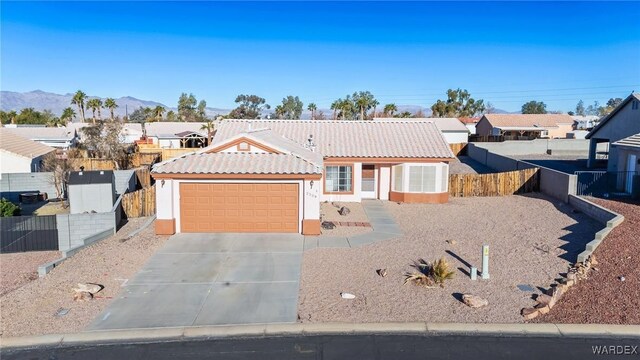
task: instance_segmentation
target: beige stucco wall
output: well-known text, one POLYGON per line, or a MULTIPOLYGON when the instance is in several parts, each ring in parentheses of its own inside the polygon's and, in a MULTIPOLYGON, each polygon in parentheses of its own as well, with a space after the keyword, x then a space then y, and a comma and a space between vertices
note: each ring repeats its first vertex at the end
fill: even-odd
POLYGON ((0 149, 0 173, 30 173, 31 169, 32 159, 21 156, 0 149))
POLYGON ((568 133, 572 131, 573 131, 572 124, 573 123, 568 123, 570 124, 559 124, 558 128, 549 128, 548 131, 548 137, 553 139, 554 138, 566 138, 567 134, 568 133))

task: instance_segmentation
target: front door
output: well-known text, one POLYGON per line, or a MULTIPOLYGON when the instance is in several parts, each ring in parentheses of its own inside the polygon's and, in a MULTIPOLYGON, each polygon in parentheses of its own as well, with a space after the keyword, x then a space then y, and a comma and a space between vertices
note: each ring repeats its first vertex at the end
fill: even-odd
POLYGON ((637 158, 635 154, 629 154, 627 159, 626 176, 626 184, 625 191, 628 193, 632 193, 633 182, 633 178, 636 173, 636 170, 637 158))
POLYGON ((376 176, 375 165, 363 164, 362 167, 361 193, 362 199, 377 199, 376 186, 376 176))

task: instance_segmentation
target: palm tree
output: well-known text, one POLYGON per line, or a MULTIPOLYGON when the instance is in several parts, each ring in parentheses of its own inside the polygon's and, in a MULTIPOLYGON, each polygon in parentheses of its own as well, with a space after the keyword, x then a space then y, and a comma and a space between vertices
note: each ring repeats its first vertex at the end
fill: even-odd
POLYGON ((163 115, 165 112, 166 111, 164 107, 159 105, 155 107, 153 111, 156 121, 160 121, 163 119, 163 115))
POLYGON ((78 107, 81 118, 81 122, 85 123, 85 104, 86 94, 80 90, 78 90, 74 95, 71 101, 71 104, 75 104, 78 107))
POLYGON ((53 117, 48 121, 46 125, 50 127, 61 127, 66 125, 67 121, 66 121, 60 117, 53 117))
POLYGON ((374 99, 373 99, 370 104, 373 108, 373 111, 371 116, 371 120, 375 118, 376 116, 377 106, 380 104, 378 100, 374 99))
POLYGON ((99 99, 96 98, 88 100, 86 104, 87 108, 91 109, 93 122, 95 125, 96 121, 96 112, 97 110, 98 112, 101 107, 102 103, 99 99))
POLYGON ((118 106, 113 98, 106 98, 104 103, 104 107, 110 111, 110 117, 113 122, 114 120, 114 111, 118 106))
POLYGON ((17 112, 13 110, 8 112, 8 117, 10 120, 11 124, 16 124, 16 122, 17 112))
POLYGON ((398 110, 396 105, 393 103, 389 103, 391 104, 386 104, 384 107, 384 113, 385 117, 393 117, 393 113, 397 111, 398 110))
POLYGON ((76 115, 75 111, 70 107, 68 107, 64 109, 61 116, 60 115, 60 119, 66 123, 71 122, 72 122, 72 120, 76 115))
POLYGON ((203 130, 207 132, 207 145, 208 147, 211 143, 211 139, 215 131, 215 126, 213 122, 214 121, 208 120, 201 126, 200 130, 203 130))
POLYGON ((333 110, 333 120, 337 120, 337 111, 339 110, 342 100, 343 99, 337 99, 339 100, 335 100, 331 105, 330 109, 333 110))
POLYGON ((311 120, 315 120, 315 112, 317 109, 317 107, 315 103, 309 103, 307 108, 310 112, 311 110, 311 120))

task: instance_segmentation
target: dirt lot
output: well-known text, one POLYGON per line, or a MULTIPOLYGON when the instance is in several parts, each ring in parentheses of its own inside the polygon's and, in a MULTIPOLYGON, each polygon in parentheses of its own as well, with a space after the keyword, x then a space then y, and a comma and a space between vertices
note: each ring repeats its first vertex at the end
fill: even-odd
POLYGON ((28 283, 17 289, 0 297, 0 324, 2 337, 54 333, 70 333, 82 330, 97 316, 120 291, 121 285, 136 273, 153 253, 166 242, 167 236, 155 236, 153 223, 137 235, 123 242, 120 242, 145 222, 147 218, 130 219, 116 235, 84 249, 57 267, 45 277, 28 283), (83 302, 74 302, 72 289, 79 283, 99 283, 105 286, 94 300, 83 302), (67 315, 55 316, 59 309, 70 309, 67 315))
POLYGON ((640 249, 640 202, 622 202, 598 199, 589 199, 599 204, 625 216, 625 221, 611 232, 594 253, 598 262, 598 271, 592 271, 588 279, 580 282, 569 291, 553 309, 550 313, 536 319, 537 322, 568 323, 640 324, 640 263, 639 259, 640 249), (620 281, 620 276, 624 276, 625 281, 620 281))
POLYGON ((450 174, 481 174, 492 173, 497 172, 467 156, 460 156, 454 160, 449 163, 449 170, 450 174))
POLYGON ((24 285, 25 284, 38 278, 38 274, 37 270, 39 266, 52 261, 61 257, 60 251, 38 251, 36 252, 13 253, 0 255, 0 297, 24 285))
MULTIPOLYGON (((370 222, 363 208, 361 203, 347 202, 323 202, 320 209, 322 221, 330 221, 335 223, 340 222, 370 222), (338 211, 342 206, 346 206, 351 212, 345 216, 340 215, 338 211)), ((341 226, 336 223, 336 228, 330 230, 328 229, 321 229, 322 235, 332 237, 338 236, 342 237, 351 236, 373 231, 371 227, 349 226, 341 226)))
POLYGON ((529 284, 539 293, 538 287, 548 287, 577 255, 602 226, 582 214, 573 213, 567 205, 535 195, 485 198, 454 198, 447 204, 403 204, 389 203, 385 205, 405 232, 403 236, 362 247, 347 249, 318 248, 304 253, 299 300, 299 315, 302 322, 348 321, 365 322, 400 321, 467 322, 523 322, 519 313, 522 307, 531 306, 533 292, 524 292, 517 288, 517 284, 529 284), (426 289, 409 284, 403 286, 404 272, 413 270, 409 264, 421 257, 431 261, 444 256, 456 272, 456 276, 444 288, 426 289), (467 275, 468 263, 481 268, 481 248, 484 243, 491 246, 490 281, 471 281, 467 275), (458 300, 461 293, 472 293, 488 299, 490 306, 472 310, 458 300), (340 292, 349 292, 358 296, 353 301, 340 298, 340 292), (375 269, 386 268, 389 274, 384 278, 377 275, 375 269), (446 241, 456 240, 453 245, 446 241))

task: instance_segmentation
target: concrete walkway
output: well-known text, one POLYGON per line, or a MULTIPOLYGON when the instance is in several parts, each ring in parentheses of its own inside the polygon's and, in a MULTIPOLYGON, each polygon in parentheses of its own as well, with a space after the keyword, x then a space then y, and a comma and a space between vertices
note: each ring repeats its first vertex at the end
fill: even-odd
POLYGON ((347 237, 337 237, 307 236, 304 240, 304 250, 309 250, 320 247, 321 248, 331 247, 336 248, 348 248, 357 247, 393 238, 402 235, 402 231, 393 218, 384 207, 384 202, 379 200, 363 200, 362 205, 372 227, 373 231, 368 233, 347 237))
POLYGON ((295 322, 297 318, 297 302, 303 243, 303 237, 297 234, 175 234, 126 285, 121 293, 90 326, 90 330, 124 329, 162 327, 193 326, 295 322))

